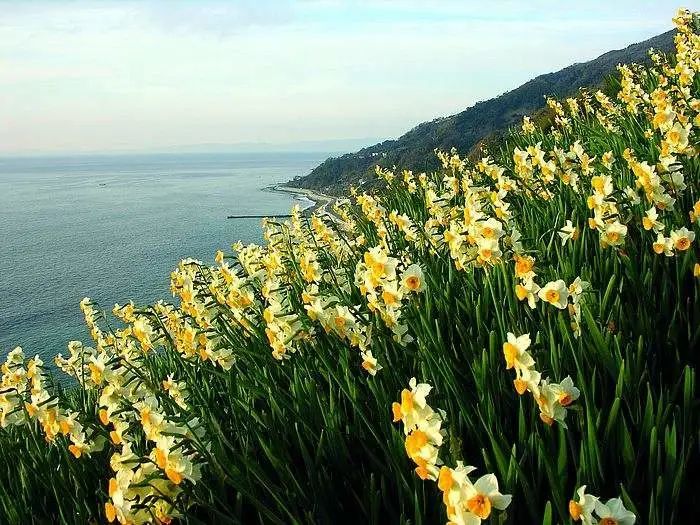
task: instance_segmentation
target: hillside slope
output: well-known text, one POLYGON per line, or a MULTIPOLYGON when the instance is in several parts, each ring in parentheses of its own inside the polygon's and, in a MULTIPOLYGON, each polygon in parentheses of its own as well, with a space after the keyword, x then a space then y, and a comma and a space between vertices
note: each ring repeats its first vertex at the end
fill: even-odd
POLYGON ((388 167, 395 166, 424 172, 438 167, 438 161, 433 152, 436 148, 447 149, 455 146, 458 151, 466 153, 480 140, 519 121, 523 115, 531 113, 544 105, 544 96, 564 97, 573 94, 582 87, 599 85, 621 63, 644 63, 647 59, 647 53, 650 47, 666 53, 673 48, 673 38, 675 31, 669 31, 645 41, 631 45, 621 50, 610 51, 590 61, 571 65, 557 72, 540 75, 517 88, 487 101, 480 102, 460 113, 420 124, 396 140, 388 140, 362 149, 357 152, 329 158, 305 176, 296 178, 288 183, 292 186, 318 190, 327 193, 341 193, 351 185, 359 185, 367 179, 367 172, 376 164, 388 167))

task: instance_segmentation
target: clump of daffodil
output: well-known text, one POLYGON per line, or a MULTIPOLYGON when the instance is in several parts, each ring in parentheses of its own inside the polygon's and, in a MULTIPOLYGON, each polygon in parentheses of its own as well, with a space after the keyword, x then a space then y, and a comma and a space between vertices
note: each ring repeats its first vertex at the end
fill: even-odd
POLYGON ((438 454, 444 438, 445 432, 442 428, 444 416, 439 412, 434 411, 427 403, 426 399, 432 388, 429 384, 417 382, 413 377, 409 382, 409 389, 404 389, 401 393, 401 401, 392 403, 393 422, 402 422, 405 436, 405 447, 407 455, 416 465, 415 472, 422 479, 436 480, 439 472, 437 467, 441 464, 438 454))
POLYGON ((357 263, 355 270, 355 284, 366 298, 369 309, 378 314, 386 326, 390 329, 398 343, 404 345, 412 341, 413 337, 408 332, 408 326, 402 320, 402 305, 412 293, 421 293, 425 287, 425 281, 423 273, 419 265, 413 264, 406 266, 398 259, 389 255, 385 247, 378 245, 365 252, 362 260, 357 263))
POLYGON ((448 518, 450 523, 477 524, 491 516, 492 512, 505 510, 511 502, 511 496, 500 494, 496 475, 487 474, 472 482, 468 475, 476 468, 466 466, 459 460, 455 469, 442 465, 438 455, 439 449, 443 442, 445 431, 441 428, 445 417, 442 411, 435 412, 427 403, 426 398, 432 389, 430 385, 418 382, 413 377, 409 383, 409 389, 404 389, 401 393, 401 401, 392 403, 393 422, 402 422, 404 427, 406 453, 417 465, 415 472, 422 479, 437 480, 439 488, 442 492, 448 518))
POLYGON ((517 337, 510 331, 507 335, 507 340, 503 345, 503 351, 506 362, 506 369, 514 369, 516 376, 514 380, 514 385, 518 394, 522 395, 527 391, 531 393, 539 408, 541 420, 548 425, 552 425, 556 421, 565 426, 566 408, 574 402, 580 396, 580 391, 575 387, 571 378, 567 376, 561 383, 552 383, 542 378, 542 374, 537 370, 535 360, 528 351, 532 341, 528 333, 517 337))
POLYGON ((483 520, 489 519, 495 512, 505 510, 510 504, 512 496, 501 494, 496 476, 492 474, 486 474, 473 481, 468 476, 477 468, 469 466, 465 466, 462 462, 457 462, 456 468, 441 467, 438 480, 438 487, 443 493, 443 501, 445 505, 449 524, 478 525, 483 520))

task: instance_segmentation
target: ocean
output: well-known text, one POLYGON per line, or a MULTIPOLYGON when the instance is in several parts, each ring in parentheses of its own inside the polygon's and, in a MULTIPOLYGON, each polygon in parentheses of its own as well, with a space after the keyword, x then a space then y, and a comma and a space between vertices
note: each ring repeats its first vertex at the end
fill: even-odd
POLYGON ((0 358, 20 344, 28 355, 39 354, 47 363, 73 339, 90 342, 78 304, 86 295, 107 309, 130 300, 144 305, 160 299, 173 300, 169 290, 169 274, 182 258, 193 257, 212 264, 217 248, 228 252, 233 241, 262 242, 260 219, 227 219, 228 215, 271 215, 288 213, 296 197, 263 189, 308 172, 328 155, 324 154, 197 154, 181 154, 0 158, 0 358))

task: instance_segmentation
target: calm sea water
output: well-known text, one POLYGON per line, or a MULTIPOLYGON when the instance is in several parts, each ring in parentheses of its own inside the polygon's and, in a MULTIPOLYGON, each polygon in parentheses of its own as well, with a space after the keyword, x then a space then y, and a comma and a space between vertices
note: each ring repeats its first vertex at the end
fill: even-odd
POLYGON ((268 186, 307 172, 327 156, 323 154, 172 154, 164 155, 103 156, 48 158, 0 158, 0 358, 18 344, 29 354, 39 353, 47 362, 73 339, 88 340, 78 303, 86 295, 106 307, 132 299, 139 304, 169 298, 169 275, 180 259, 191 256, 212 264, 216 249, 229 249, 233 241, 261 242, 260 219, 230 220, 227 215, 288 213, 294 199, 289 195, 263 190, 268 186))

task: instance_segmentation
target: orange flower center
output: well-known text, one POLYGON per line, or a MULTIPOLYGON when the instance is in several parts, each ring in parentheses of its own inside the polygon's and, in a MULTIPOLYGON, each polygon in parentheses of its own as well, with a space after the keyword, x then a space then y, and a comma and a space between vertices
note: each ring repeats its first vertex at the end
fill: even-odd
POLYGON ((452 476, 451 471, 448 467, 443 466, 440 470, 438 480, 438 486, 440 490, 444 492, 448 491, 452 488, 454 481, 452 476))
POLYGON ((532 259, 522 258, 520 257, 516 259, 516 272, 519 277, 531 271, 534 265, 532 259))
POLYGON ((106 504, 105 502, 105 514, 107 519, 110 523, 114 521, 116 518, 116 510, 114 506, 111 502, 107 502, 106 504))
POLYGON ((515 379, 514 381, 514 385, 517 392, 520 395, 524 394, 524 393, 527 389, 527 382, 521 379, 515 379))
POLYGON ((420 279, 416 276, 409 276, 406 281, 406 285, 409 289, 414 291, 418 289, 420 286, 420 279))
POLYGON ((418 455, 423 446, 425 446, 428 442, 428 438, 426 433, 422 431, 418 430, 414 430, 406 439, 405 443, 405 447, 408 455, 412 458, 418 455))
POLYGON ((573 520, 577 521, 581 518, 582 510, 582 506, 578 503, 572 500, 569 503, 569 511, 570 515, 573 520))
POLYGON ((413 409, 413 396, 410 390, 404 389, 401 394, 401 403, 400 407, 403 414, 409 414, 413 409))
POLYGON ((466 505, 469 511, 477 516, 482 519, 487 519, 491 512, 491 503, 489 498, 485 495, 481 494, 478 494, 473 497, 467 500, 466 505))
POLYGON ((418 475, 420 479, 425 480, 429 478, 429 472, 427 468, 427 461, 421 458, 416 458, 416 462, 417 466, 415 469, 416 474, 418 475))
POLYGON ((688 237, 682 237, 678 239, 677 239, 675 243, 675 246, 677 250, 683 251, 687 250, 690 245, 690 241, 688 237))
POLYGON ((172 468, 166 468, 165 471, 166 475, 170 481, 172 481, 175 485, 179 485, 182 482, 183 478, 182 474, 172 468))
POLYGON ((560 394, 559 401, 562 406, 566 406, 571 405, 572 401, 571 395, 567 393, 560 394))
POLYGON ((551 303, 554 303, 559 301, 559 292, 555 290, 548 290, 545 295, 546 300, 551 303))
POLYGON ((543 422, 549 426, 551 426, 552 425, 554 420, 549 416, 543 413, 540 413, 540 418, 543 422))

